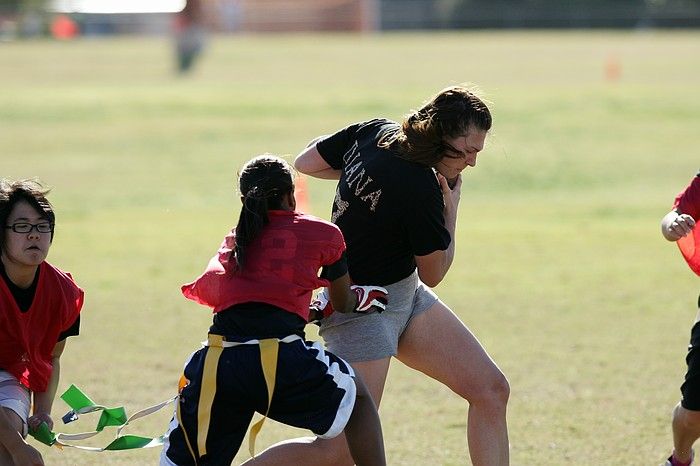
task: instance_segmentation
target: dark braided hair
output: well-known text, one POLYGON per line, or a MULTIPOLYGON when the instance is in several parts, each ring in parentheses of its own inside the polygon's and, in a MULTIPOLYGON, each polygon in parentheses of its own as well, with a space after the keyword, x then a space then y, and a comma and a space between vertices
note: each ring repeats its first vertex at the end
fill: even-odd
POLYGON ((381 137, 378 146, 382 148, 393 150, 406 159, 428 166, 434 166, 453 149, 445 140, 465 135, 472 128, 484 131, 490 131, 492 124, 491 114, 486 104, 466 87, 460 86, 451 86, 441 91, 419 109, 407 115, 400 128, 386 133, 381 137))
POLYGON ((294 179, 293 170, 289 163, 277 156, 270 154, 265 154, 253 158, 244 165, 239 174, 239 191, 244 200, 236 230, 236 244, 233 252, 237 265, 237 271, 242 270, 247 259, 247 248, 259 234, 263 227, 269 222, 268 211, 282 209, 282 197, 294 191, 294 179))

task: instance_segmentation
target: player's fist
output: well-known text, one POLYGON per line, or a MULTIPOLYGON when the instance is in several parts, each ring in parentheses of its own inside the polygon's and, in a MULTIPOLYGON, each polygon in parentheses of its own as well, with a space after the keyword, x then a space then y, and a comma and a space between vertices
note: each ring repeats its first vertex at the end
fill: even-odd
POLYGON ((679 214, 668 226, 667 233, 667 237, 674 241, 686 236, 692 231, 695 226, 695 221, 692 216, 685 214, 679 214))
POLYGON ((323 288, 309 305, 310 313, 309 322, 314 323, 319 323, 321 319, 327 317, 334 312, 334 310, 330 301, 327 288, 323 288))
POLYGON ((53 421, 49 414, 45 413, 38 413, 28 418, 27 423, 29 428, 33 430, 38 428, 42 422, 46 423, 49 430, 52 430, 54 425, 53 421))

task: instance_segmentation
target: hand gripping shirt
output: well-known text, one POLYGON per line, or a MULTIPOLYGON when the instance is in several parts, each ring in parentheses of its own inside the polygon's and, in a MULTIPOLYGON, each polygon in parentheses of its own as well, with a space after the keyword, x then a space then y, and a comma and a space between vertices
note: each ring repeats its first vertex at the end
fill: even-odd
MULTIPOLYGON (((676 197, 673 208, 681 213, 690 215, 694 218, 696 222, 700 222, 700 171, 686 189, 676 197)), ((698 275, 700 275, 700 231, 696 225, 691 233, 684 238, 681 238, 677 243, 683 255, 691 269, 698 275)))
POLYGON ((341 228, 348 247, 348 266, 351 279, 358 284, 388 285, 409 276, 416 269, 415 256, 426 255, 438 250, 446 250, 452 240, 444 222, 444 199, 433 168, 409 161, 388 150, 376 146, 384 133, 399 128, 397 123, 382 118, 353 124, 318 142, 317 148, 321 156, 332 168, 342 170, 335 197, 331 220, 341 228))
POLYGON ((184 296, 199 303, 213 308, 214 312, 219 312, 237 304, 251 302, 266 303, 298 315, 308 322, 310 302, 313 290, 330 285, 328 281, 319 277, 319 268, 336 263, 344 254, 345 244, 342 234, 336 225, 318 218, 297 212, 278 210, 268 211, 269 222, 248 247, 244 267, 241 273, 237 273, 235 263, 230 257, 235 243, 235 232, 228 234, 217 253, 210 261, 204 273, 193 282, 181 286, 184 296))
POLYGON ((4 279, 0 281, 0 368, 12 374, 23 385, 35 392, 45 392, 52 372, 52 354, 60 334, 74 324, 82 308, 84 297, 84 293, 73 280, 70 274, 62 271, 46 262, 42 262, 39 267, 39 276, 36 291, 31 306, 28 311, 22 313, 4 279))

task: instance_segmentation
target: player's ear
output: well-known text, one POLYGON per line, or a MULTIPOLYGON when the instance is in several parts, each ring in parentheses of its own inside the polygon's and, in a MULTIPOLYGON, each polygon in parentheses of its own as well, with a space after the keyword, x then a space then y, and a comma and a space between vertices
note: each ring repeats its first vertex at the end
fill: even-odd
POLYGON ((296 209, 296 202, 293 190, 283 195, 282 199, 283 203, 283 206, 289 210, 293 210, 292 211, 296 209))

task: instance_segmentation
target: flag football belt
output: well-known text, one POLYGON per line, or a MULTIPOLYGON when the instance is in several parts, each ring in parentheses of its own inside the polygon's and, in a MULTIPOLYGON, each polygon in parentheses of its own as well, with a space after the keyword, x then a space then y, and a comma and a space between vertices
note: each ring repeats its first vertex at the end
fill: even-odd
POLYGON ((30 435, 40 442, 50 446, 68 447, 97 452, 108 450, 124 450, 159 446, 163 444, 164 436, 152 438, 133 435, 121 435, 121 431, 131 422, 156 412, 176 400, 178 396, 139 411, 128 417, 123 407, 109 408, 96 404, 75 385, 71 385, 61 397, 72 409, 63 418, 64 425, 78 419, 80 415, 100 411, 101 415, 94 431, 74 434, 60 433, 55 433, 49 429, 47 424, 43 422, 35 429, 30 430, 30 435), (66 442, 84 440, 93 437, 101 432, 108 426, 117 426, 115 439, 105 447, 95 447, 74 445, 66 442))
MULTIPOLYGON (((197 415, 198 434, 196 447, 197 455, 185 432, 184 436, 188 447, 195 461, 206 454, 206 441, 209 429, 211 414, 211 410, 216 392, 216 385, 218 362, 224 349, 242 345, 259 345, 262 370, 266 384, 268 396, 268 403, 266 411, 262 418, 251 427, 249 437, 249 450, 251 457, 255 455, 255 441, 269 412, 272 396, 274 391, 278 356, 279 343, 288 343, 303 339, 297 335, 290 335, 281 339, 274 338, 249 340, 244 342, 226 341, 224 336, 209 333, 207 341, 201 343, 208 348, 207 353, 205 357, 197 415)), ((184 432, 184 426, 181 419, 179 402, 177 412, 178 422, 184 432)))

